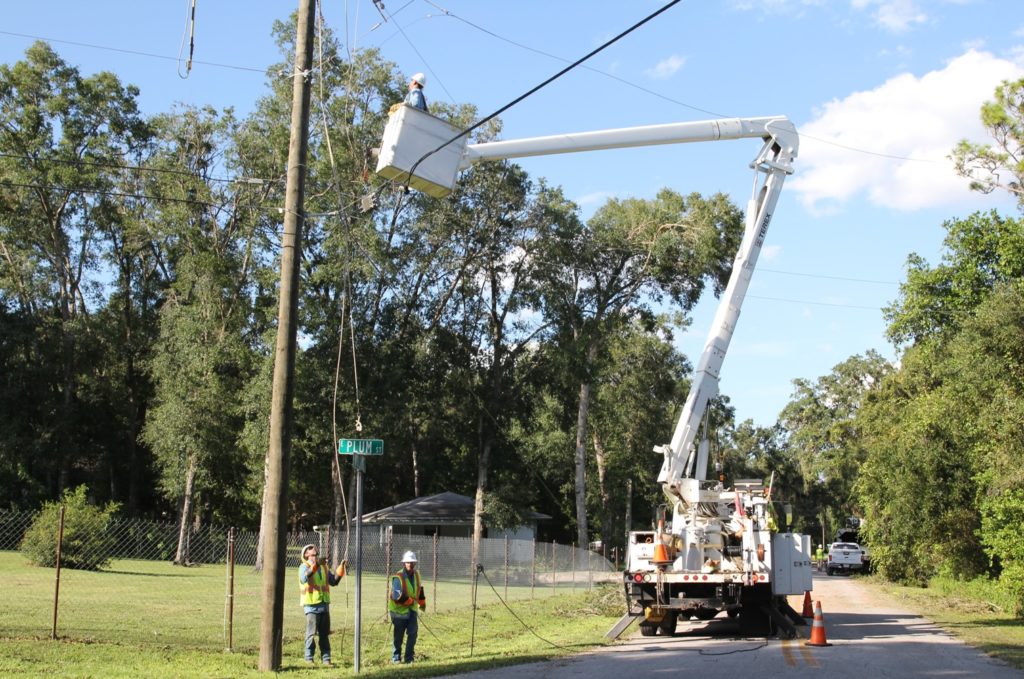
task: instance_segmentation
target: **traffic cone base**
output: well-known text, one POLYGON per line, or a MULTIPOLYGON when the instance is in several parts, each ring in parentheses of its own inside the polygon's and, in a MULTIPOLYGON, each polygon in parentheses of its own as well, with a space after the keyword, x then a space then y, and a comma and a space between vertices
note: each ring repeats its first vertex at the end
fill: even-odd
POLYGON ((812 618, 814 615, 810 593, 810 591, 805 591, 805 594, 803 602, 803 608, 801 616, 805 618, 812 618))
POLYGON ((810 639, 805 645, 821 647, 832 646, 827 642, 820 600, 816 601, 814 607, 813 620, 810 639))
POLYGON ((667 549, 665 544, 659 540, 655 546, 653 557, 650 561, 655 564, 666 564, 671 563, 672 559, 669 558, 667 549))

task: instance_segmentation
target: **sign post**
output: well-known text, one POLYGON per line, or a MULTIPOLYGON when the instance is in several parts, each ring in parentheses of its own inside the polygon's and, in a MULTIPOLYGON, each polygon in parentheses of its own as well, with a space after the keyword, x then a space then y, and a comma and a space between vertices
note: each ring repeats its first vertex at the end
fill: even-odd
POLYGON ((383 456, 383 440, 377 439, 339 439, 338 455, 352 455, 353 466, 356 472, 356 513, 355 536, 355 573, 356 577, 355 588, 353 663, 354 673, 358 674, 360 670, 361 636, 361 591, 362 557, 361 529, 363 509, 363 475, 366 469, 366 455, 383 456))

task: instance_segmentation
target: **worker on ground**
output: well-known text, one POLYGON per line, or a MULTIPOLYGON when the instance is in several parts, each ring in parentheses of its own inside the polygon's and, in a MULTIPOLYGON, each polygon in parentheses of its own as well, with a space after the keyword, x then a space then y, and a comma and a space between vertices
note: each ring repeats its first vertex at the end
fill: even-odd
POLYGON ((305 647, 305 661, 310 664, 314 661, 317 639, 323 664, 331 667, 330 628, 330 587, 336 585, 346 573, 347 560, 343 560, 333 573, 326 561, 319 559, 317 546, 310 544, 304 547, 302 551, 303 561, 299 568, 299 578, 301 598, 306 620, 305 647))
POLYGON ((425 594, 421 583, 420 574, 416 571, 417 557, 413 551, 406 551, 402 556, 403 568, 390 577, 388 603, 389 615, 393 625, 393 646, 392 663, 404 662, 409 663, 413 662, 415 646, 418 632, 417 609, 424 612, 426 605, 425 594), (402 652, 403 636, 407 635, 404 658, 402 652))
POLYGON ((412 76, 409 85, 409 90, 403 103, 429 113, 423 89, 426 83, 426 76, 422 73, 417 73, 412 76))

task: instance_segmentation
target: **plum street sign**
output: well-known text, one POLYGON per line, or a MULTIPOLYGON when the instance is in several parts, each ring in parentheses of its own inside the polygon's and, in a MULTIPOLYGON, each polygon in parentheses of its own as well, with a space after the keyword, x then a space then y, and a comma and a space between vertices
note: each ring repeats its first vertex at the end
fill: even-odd
POLYGON ((383 455, 384 447, 384 442, 380 439, 339 439, 338 455, 369 455, 378 456, 383 455))

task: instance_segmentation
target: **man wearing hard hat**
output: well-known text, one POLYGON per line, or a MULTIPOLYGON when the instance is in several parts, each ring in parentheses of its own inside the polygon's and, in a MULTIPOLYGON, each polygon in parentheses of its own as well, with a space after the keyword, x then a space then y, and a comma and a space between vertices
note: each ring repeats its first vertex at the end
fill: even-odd
POLYGON ((327 561, 318 557, 318 548, 310 543, 301 550, 303 560, 299 568, 300 601, 303 606, 306 620, 305 649, 305 659, 308 664, 314 662, 317 638, 318 638, 323 665, 331 666, 330 629, 330 587, 338 584, 345 573, 347 566, 347 560, 343 560, 333 573, 327 561))
POLYGON ((388 604, 389 615, 394 627, 392 663, 403 662, 402 648, 403 636, 408 635, 404 656, 404 663, 412 663, 414 656, 414 650, 418 632, 417 611, 425 611, 426 601, 419 573, 416 571, 417 557, 413 551, 407 551, 402 555, 403 568, 390 577, 388 604))
POLYGON ((417 73, 412 76, 410 81, 408 93, 404 101, 405 104, 419 109, 428 112, 427 104, 423 89, 426 83, 426 76, 422 73, 417 73))

